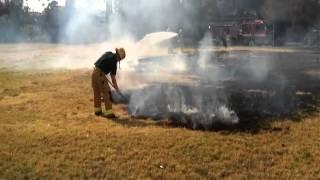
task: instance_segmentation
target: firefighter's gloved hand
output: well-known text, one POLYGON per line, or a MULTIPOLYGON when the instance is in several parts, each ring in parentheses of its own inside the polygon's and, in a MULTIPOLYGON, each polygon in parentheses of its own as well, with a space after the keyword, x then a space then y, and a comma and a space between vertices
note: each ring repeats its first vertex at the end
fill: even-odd
POLYGON ((111 91, 107 92, 109 93, 110 100, 113 104, 114 103, 111 91))
POLYGON ((124 97, 124 96, 120 90, 117 90, 117 92, 123 99, 124 97))
POLYGON ((120 95, 122 94, 119 88, 115 88, 116 92, 120 95))

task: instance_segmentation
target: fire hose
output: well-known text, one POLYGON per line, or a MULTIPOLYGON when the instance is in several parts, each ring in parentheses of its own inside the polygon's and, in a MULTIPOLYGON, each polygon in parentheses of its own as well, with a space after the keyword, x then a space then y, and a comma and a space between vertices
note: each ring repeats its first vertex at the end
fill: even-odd
MULTIPOLYGON (((106 77, 106 78, 108 82, 116 91, 123 100, 127 100, 125 96, 117 89, 116 88, 112 82, 106 77)), ((110 95, 111 97, 111 94, 110 95)))

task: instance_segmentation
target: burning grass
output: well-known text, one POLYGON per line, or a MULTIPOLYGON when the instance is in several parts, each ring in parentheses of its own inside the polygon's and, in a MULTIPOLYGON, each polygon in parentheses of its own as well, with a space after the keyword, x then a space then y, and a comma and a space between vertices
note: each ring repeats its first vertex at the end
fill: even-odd
MULTIPOLYGON (((210 131, 193 130, 184 125, 174 123, 167 118, 155 121, 149 117, 145 119, 131 117, 127 111, 127 106, 120 104, 113 106, 119 119, 111 120, 93 116, 92 110, 92 94, 90 84, 90 70, 85 70, 15 71, 5 68, 0 70, 0 177, 6 179, 38 178, 43 179, 87 178, 144 179, 199 179, 203 178, 254 179, 315 179, 320 178, 319 157, 319 141, 320 123, 318 111, 318 78, 305 77, 302 73, 296 73, 300 68, 304 70, 311 67, 313 72, 317 71, 314 61, 310 59, 311 65, 304 62, 295 65, 282 66, 288 62, 279 61, 280 70, 289 74, 290 79, 298 88, 294 88, 294 94, 287 90, 289 96, 293 95, 299 99, 298 109, 294 108, 295 116, 285 114, 281 116, 252 113, 252 108, 246 111, 246 103, 250 101, 252 107, 264 107, 264 103, 271 97, 278 99, 273 89, 268 87, 260 88, 252 87, 240 80, 238 85, 227 81, 223 84, 236 93, 227 97, 232 99, 229 104, 232 109, 236 110, 240 118, 240 124, 236 126, 215 128, 210 131), (246 89, 241 87, 250 87, 246 89)), ((170 79, 173 85, 179 87, 188 86, 194 86, 194 78, 189 79, 180 74, 175 74, 173 78, 166 74, 156 84, 162 83, 170 79), (185 81, 184 85, 176 83, 179 77, 183 77, 185 81)), ((142 83, 138 80, 129 85, 130 78, 139 79, 138 73, 122 75, 129 78, 125 81, 120 81, 120 88, 126 85, 135 86, 142 83)), ((275 82, 269 87, 280 87, 275 82)), ((156 83, 150 78, 147 83, 156 83)), ((204 82, 206 86, 211 83, 204 82)))
POLYGON ((293 123, 291 118, 262 123, 256 127, 258 131, 231 131, 227 130, 208 132, 194 131, 183 128, 175 128, 167 121, 156 122, 149 120, 132 119, 126 113, 121 105, 115 106, 116 112, 121 115, 119 120, 113 121, 93 116, 91 110, 90 93, 90 71, 62 71, 46 73, 27 73, 1 72, 0 134, 1 138, 0 155, 0 177, 5 178, 86 178, 90 177, 101 178, 206 178, 302 178, 314 178, 319 177, 319 132, 320 122, 317 116, 303 119, 300 123, 293 123))

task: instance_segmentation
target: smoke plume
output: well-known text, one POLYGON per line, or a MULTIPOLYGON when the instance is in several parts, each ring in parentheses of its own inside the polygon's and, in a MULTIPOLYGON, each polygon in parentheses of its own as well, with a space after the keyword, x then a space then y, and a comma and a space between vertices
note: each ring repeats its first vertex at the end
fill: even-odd
POLYGON ((197 77, 198 80, 192 85, 187 86, 174 84, 175 83, 161 83, 153 85, 132 93, 129 104, 129 112, 134 116, 142 117, 165 118, 170 118, 181 124, 191 124, 193 128, 198 128, 211 129, 216 123, 231 124, 235 124, 239 122, 239 119, 234 111, 229 108, 228 99, 224 93, 217 88, 219 81, 223 78, 224 72, 214 61, 215 58, 208 48, 212 48, 211 37, 208 33, 199 44, 199 49, 201 50, 197 56, 191 59, 178 54, 178 55, 169 56, 160 58, 156 58, 157 62, 151 58, 147 59, 154 62, 154 66, 149 68, 160 73, 166 72, 174 74, 178 72, 190 76, 197 77), (169 68, 164 71, 165 70, 160 67, 169 68), (180 64, 182 66, 176 66, 176 64, 180 64))

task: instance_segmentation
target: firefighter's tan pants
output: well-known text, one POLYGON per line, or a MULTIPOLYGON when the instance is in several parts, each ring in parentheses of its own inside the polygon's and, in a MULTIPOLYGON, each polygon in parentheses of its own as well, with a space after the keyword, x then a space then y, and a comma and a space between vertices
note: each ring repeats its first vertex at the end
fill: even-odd
POLYGON ((92 86, 94 94, 94 106, 95 110, 99 109, 100 108, 101 110, 101 97, 103 97, 104 102, 106 111, 108 111, 112 110, 112 104, 109 93, 110 89, 107 79, 106 75, 98 68, 94 68, 92 75, 92 86))

